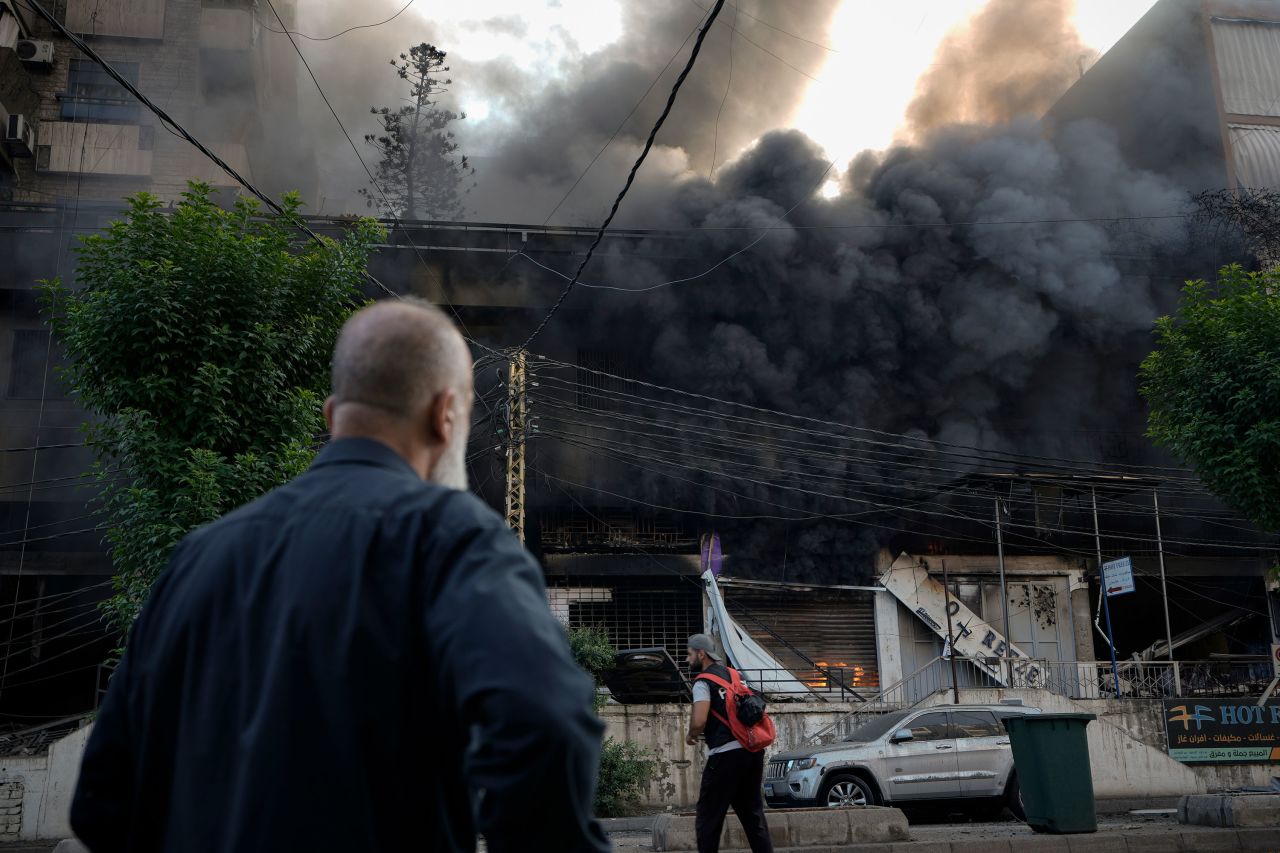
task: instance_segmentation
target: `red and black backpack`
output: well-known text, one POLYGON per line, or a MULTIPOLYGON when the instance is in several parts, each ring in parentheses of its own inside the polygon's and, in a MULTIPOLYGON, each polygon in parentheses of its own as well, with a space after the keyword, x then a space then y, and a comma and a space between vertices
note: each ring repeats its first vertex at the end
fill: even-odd
POLYGON ((728 727, 734 738, 746 749, 751 752, 762 751, 776 740, 776 728, 765 710, 765 702, 762 696, 742 681, 740 674, 732 668, 727 668, 730 677, 729 681, 708 672, 700 673, 696 679, 704 679, 726 689, 725 703, 728 719, 712 709, 713 714, 728 727))

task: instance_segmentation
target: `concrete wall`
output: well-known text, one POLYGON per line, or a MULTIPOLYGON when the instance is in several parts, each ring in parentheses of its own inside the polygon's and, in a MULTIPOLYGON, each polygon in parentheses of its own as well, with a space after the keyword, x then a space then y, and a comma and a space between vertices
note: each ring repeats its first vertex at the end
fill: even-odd
POLYGON ((47 757, 48 765, 45 790, 41 805, 37 826, 38 838, 68 838, 72 835, 69 819, 71 803, 78 780, 80 766, 86 744, 92 730, 91 724, 52 744, 47 757))
MULTIPOLYGON (((1106 699, 1078 701, 1041 691, 975 689, 961 692, 963 703, 997 704, 1002 698, 1017 698, 1046 712, 1083 712, 1095 714, 1099 719, 1088 727, 1090 759, 1096 798, 1109 799, 1170 797, 1243 786, 1268 784, 1272 775, 1280 775, 1280 766, 1270 764, 1207 766, 1184 765, 1167 756, 1162 702, 1106 699)), ((688 747, 684 742, 689 710, 688 705, 609 705, 602 712, 611 737, 638 743, 656 756, 658 767, 644 804, 653 807, 684 807, 695 803, 704 759, 702 746, 688 747)), ((795 703, 770 705, 769 712, 779 731, 776 751, 804 745, 808 738, 849 711, 850 704, 795 703)), ((922 702, 921 706, 946 704, 950 693, 939 693, 922 702)))
POLYGON ((47 755, 0 758, 0 784, 8 787, 10 791, 22 790, 17 834, 0 833, 0 840, 27 839, 38 838, 39 819, 47 776, 47 755))
MULTIPOLYGON (((1268 784, 1273 775, 1280 775, 1280 766, 1273 764, 1209 765, 1187 765, 1168 757, 1162 703, 1158 701, 1113 699, 1075 700, 1041 691, 1019 690, 972 690, 962 693, 961 700, 967 703, 997 703, 1003 698, 1017 698, 1046 712, 1082 712, 1095 714, 1099 719, 1088 727, 1090 758, 1096 797, 1101 798, 1162 797, 1222 790, 1227 788, 1268 784)), ((941 693, 923 704, 944 704, 949 696, 941 693)))
POLYGON ((85 746, 92 726, 87 726, 52 744, 48 752, 42 755, 0 758, 0 841, 11 840, 59 839, 71 837, 69 818, 70 807, 85 746))
MULTIPOLYGON (((637 743, 651 752, 657 759, 657 770, 643 804, 654 807, 687 806, 696 802, 702 767, 705 761, 703 746, 689 747, 685 743, 690 705, 656 704, 652 705, 608 705, 602 711, 608 736, 637 743)), ((797 745, 852 710, 850 703, 788 703, 770 705, 769 713, 778 731, 777 749, 797 745)))

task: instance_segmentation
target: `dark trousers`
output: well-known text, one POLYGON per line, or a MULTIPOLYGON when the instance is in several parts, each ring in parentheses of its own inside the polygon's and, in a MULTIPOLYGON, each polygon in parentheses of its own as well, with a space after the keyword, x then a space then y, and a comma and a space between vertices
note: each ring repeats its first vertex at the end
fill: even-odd
POLYGON ((722 830, 728 808, 732 807, 741 822, 753 853, 772 853, 773 849, 764 812, 765 806, 762 794, 762 781, 764 766, 764 751, 753 753, 743 749, 735 749, 709 757, 703 773, 697 806, 695 828, 699 853, 718 853, 722 830))

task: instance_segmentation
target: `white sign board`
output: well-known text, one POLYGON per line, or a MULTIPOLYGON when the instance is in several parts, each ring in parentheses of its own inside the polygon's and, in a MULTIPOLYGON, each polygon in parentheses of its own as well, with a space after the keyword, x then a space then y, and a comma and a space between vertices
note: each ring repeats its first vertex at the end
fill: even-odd
POLYGON ((1131 560, 1128 556, 1115 560, 1102 563, 1103 584, 1108 597, 1135 592, 1135 586, 1131 560))
POLYGON ((945 641, 951 639, 946 652, 953 651, 1005 686, 1026 688, 1043 687, 1045 683, 1045 672, 1042 664, 1030 658, 956 598, 947 596, 943 587, 916 558, 903 553, 879 579, 882 585, 945 641), (947 638, 948 607, 954 638, 947 638), (993 658, 1009 657, 1010 663, 1003 666, 993 658))

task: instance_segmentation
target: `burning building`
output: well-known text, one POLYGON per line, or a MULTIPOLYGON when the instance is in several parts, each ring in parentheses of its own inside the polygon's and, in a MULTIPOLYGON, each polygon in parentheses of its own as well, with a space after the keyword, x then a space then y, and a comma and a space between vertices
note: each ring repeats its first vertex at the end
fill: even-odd
MULTIPOLYGON (((1270 634, 1262 577, 1275 544, 1224 510, 1142 437, 1145 419, 1133 378, 1154 318, 1174 304, 1180 281, 1237 258, 1195 237, 1190 192, 1280 179, 1266 170, 1273 79, 1258 7, 1165 0, 1083 76, 1072 53, 1012 99, 984 75, 973 77, 965 114, 938 114, 947 77, 926 79, 908 143, 853 159, 834 198, 820 195, 833 161, 798 131, 771 131, 709 178, 686 172, 628 202, 629 227, 611 230, 581 281, 530 350, 526 432, 512 436, 506 364, 481 350, 472 480, 492 505, 503 507, 508 448, 526 446, 525 540, 546 567, 551 605, 569 625, 606 627, 617 646, 664 648, 680 661, 684 639, 709 619, 698 542, 717 530, 727 554, 721 587, 726 613, 810 689, 874 691, 927 667, 942 654, 945 621, 874 587, 901 552, 954 573, 949 594, 1030 658, 1069 663, 1106 655, 1096 628, 1097 556, 1133 555, 1141 589, 1113 635, 1122 655, 1147 649, 1167 631, 1150 602, 1159 561, 1147 495, 1158 488, 1165 503, 1165 567, 1177 600, 1171 632, 1193 632, 1212 598, 1256 620, 1198 654, 1251 654, 1270 634), (1145 476, 1142 492, 1102 489, 1104 476, 1145 476), (1083 476, 1103 498, 1096 537, 1083 476), (1004 535, 1006 583, 998 583, 997 525, 1004 535)), ((0 339, 5 402, 3 601, 18 602, 10 655, 30 678, 61 671, 38 669, 39 601, 103 583, 110 569, 73 478, 87 462, 74 438, 82 414, 56 387, 57 348, 39 321, 30 285, 35 278, 72 274, 72 236, 98 226, 113 212, 96 204, 142 186, 169 198, 189 176, 227 181, 72 53, 70 47, 0 1, 0 103, 35 131, 9 143, 0 173, 10 264, 0 285, 6 309, 0 339), (52 44, 52 63, 20 58, 17 41, 52 44)), ((299 86, 286 41, 267 39, 249 5, 156 0, 125 19, 94 17, 91 4, 70 3, 66 15, 156 98, 244 173, 271 191, 317 183, 305 151, 283 164, 274 153, 288 116, 299 86)), ((446 305, 485 348, 518 347, 553 304, 590 242, 593 228, 482 222, 393 222, 373 271, 393 288, 446 305)), ((77 678, 14 707, 0 684, 0 709, 33 714, 91 708, 93 683, 77 678)), ((564 148, 553 127, 511 143, 529 173, 564 173, 564 148)), ((1059 21, 1065 4, 1002 2, 973 24, 991 29, 973 43, 1021 49, 1002 29, 1030 7, 1059 21)), ((342 220, 313 217, 316 230, 340 229, 342 220)), ((574 92, 556 91, 557 104, 575 104, 574 92)), ((101 660, 106 637, 83 658, 101 660)))

